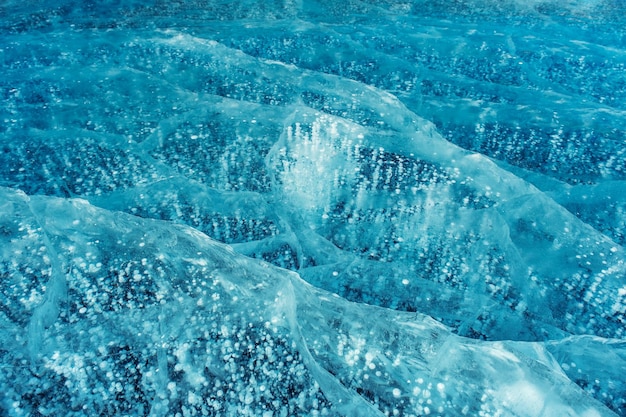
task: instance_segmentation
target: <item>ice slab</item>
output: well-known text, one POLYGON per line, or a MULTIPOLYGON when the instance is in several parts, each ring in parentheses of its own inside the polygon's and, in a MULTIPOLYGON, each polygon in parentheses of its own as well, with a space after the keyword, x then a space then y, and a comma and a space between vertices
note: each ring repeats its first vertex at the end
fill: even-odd
MULTIPOLYGON (((116 414, 153 415, 197 414, 262 415, 475 415, 615 415, 569 379, 549 351, 556 351, 562 361, 574 362, 582 347, 575 338, 562 343, 482 342, 460 337, 428 316, 353 303, 309 285, 296 274, 243 256, 192 228, 96 208, 85 201, 26 195, 2 188, 2 260, 3 291, 2 408, 7 415, 56 414, 71 415, 116 414)), ((612 365, 624 366, 622 343, 596 339, 585 344, 585 357, 610 352, 620 359, 612 365)), ((612 373, 607 386, 620 375, 612 373)))

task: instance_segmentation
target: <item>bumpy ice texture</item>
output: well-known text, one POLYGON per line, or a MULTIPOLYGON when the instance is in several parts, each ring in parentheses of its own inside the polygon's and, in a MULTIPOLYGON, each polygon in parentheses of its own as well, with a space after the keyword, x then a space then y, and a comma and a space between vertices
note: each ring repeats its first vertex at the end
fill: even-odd
POLYGON ((256 416, 319 415, 482 415, 487 416, 626 415, 625 175, 626 40, 623 1, 545 2, 332 1, 138 2, 5 2, 2 6, 0 61, 2 66, 0 123, 0 408, 5 415, 252 415, 256 416))

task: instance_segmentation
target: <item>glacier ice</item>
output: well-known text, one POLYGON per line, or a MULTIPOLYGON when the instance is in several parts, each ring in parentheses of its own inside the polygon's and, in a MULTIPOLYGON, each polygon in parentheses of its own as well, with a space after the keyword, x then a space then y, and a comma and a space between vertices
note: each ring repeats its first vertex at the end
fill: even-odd
POLYGON ((625 4, 617 0, 571 1, 348 1, 116 1, 96 3, 66 0, 56 3, 6 1, 0 7, 0 92, 0 242, 0 415, 36 415, 359 415, 626 416, 625 147, 626 59, 625 4))

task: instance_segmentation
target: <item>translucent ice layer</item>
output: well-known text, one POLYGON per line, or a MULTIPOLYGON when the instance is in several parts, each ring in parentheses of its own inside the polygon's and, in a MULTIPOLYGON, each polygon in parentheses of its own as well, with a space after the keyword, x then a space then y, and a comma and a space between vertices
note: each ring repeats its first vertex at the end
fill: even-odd
POLYGON ((564 361, 568 370, 578 362, 585 376, 590 372, 611 380, 601 387, 603 393, 613 395, 621 376, 612 369, 624 366, 624 342, 611 342, 611 364, 594 357, 606 354, 606 341, 581 336, 550 343, 482 342, 458 336, 428 316, 354 303, 305 283, 297 274, 240 255, 192 228, 99 209, 82 200, 36 196, 2 188, 2 314, 3 406, 9 415, 176 415, 414 415, 613 415, 571 381, 550 352, 564 361), (584 369, 590 357, 595 360, 591 370, 584 369))
POLYGON ((626 415, 626 269, 624 248, 626 224, 626 11, 623 1, 355 1, 146 1, 67 2, 6 2, 0 6, 0 188, 0 356, 1 414, 16 415, 429 415, 626 415))

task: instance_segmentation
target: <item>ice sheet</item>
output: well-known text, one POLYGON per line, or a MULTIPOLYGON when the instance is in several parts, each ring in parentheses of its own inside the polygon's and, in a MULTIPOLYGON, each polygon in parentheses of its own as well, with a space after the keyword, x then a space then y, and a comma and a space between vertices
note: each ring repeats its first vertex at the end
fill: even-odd
POLYGON ((0 7, 0 188, 0 297, 0 414, 15 415, 398 415, 626 415, 624 346, 626 305, 624 234, 626 59, 624 4, 619 1, 349 1, 127 1, 88 3, 65 0, 58 2, 4 2, 0 7))

